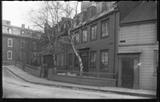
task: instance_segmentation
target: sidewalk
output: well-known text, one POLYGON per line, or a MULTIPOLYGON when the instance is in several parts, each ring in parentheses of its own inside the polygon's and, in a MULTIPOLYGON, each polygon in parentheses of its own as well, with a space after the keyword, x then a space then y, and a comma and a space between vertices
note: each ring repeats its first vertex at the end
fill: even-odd
POLYGON ((13 65, 11 67, 11 65, 9 66, 2 66, 6 68, 11 72, 25 81, 36 84, 38 84, 52 86, 60 87, 71 88, 80 89, 91 90, 95 91, 110 92, 121 94, 133 95, 147 97, 156 97, 156 92, 151 90, 147 90, 131 89, 124 88, 112 87, 98 87, 94 86, 80 85, 68 83, 60 82, 56 81, 52 81, 42 78, 36 77, 31 75, 26 72, 25 72, 21 69, 13 65))

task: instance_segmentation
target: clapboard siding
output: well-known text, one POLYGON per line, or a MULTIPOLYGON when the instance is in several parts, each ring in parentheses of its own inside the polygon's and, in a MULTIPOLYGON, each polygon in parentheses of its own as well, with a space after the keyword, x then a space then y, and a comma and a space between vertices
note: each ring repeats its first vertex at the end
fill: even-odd
POLYGON ((139 78, 140 77, 139 81, 140 85, 139 85, 141 89, 156 89, 156 78, 157 77, 153 76, 154 68, 154 49, 158 49, 158 45, 150 45, 146 46, 131 46, 119 47, 119 52, 127 52, 135 50, 137 50, 141 51, 140 57, 140 61, 139 61, 141 64, 140 68, 139 66, 140 70, 140 74, 139 78))
POLYGON ((149 23, 147 24, 142 24, 136 25, 126 26, 120 27, 119 43, 119 45, 135 44, 150 43, 154 43, 156 40, 156 24, 154 23, 149 23), (121 40, 126 40, 126 42, 124 43, 120 43, 121 40))

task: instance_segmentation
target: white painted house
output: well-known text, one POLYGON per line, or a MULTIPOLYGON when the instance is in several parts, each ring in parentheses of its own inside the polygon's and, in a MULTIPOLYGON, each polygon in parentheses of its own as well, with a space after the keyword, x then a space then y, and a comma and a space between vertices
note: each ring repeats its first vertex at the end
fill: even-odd
MULTIPOLYGON (((123 87, 131 88, 146 89, 152 89, 152 90, 156 89, 157 81, 157 74, 156 76, 158 65, 158 44, 159 44, 157 40, 157 2, 153 1, 143 1, 135 5, 133 9, 120 19, 120 25, 118 37, 118 86, 123 87)), ((122 16, 121 11, 120 12, 120 16, 122 16)))

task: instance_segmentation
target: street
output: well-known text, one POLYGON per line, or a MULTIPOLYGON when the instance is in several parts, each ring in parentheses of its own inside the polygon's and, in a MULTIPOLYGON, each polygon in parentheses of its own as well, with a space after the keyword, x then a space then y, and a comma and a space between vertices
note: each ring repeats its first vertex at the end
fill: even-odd
POLYGON ((147 98, 145 97, 139 97, 135 96, 123 95, 107 92, 108 93, 101 92, 97 92, 85 90, 75 89, 63 88, 51 86, 39 85, 27 82, 26 82, 13 74, 4 67, 3 68, 3 74, 2 72, 3 78, 3 98, 68 98, 85 99, 138 99, 147 98))

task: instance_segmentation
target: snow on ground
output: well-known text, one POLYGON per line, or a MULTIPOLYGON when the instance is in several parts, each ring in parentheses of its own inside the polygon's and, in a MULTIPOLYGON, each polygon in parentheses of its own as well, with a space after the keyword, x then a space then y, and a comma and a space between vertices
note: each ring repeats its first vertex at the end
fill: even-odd
POLYGON ((144 97, 139 97, 126 95, 122 95, 108 92, 108 93, 99 92, 95 92, 86 90, 74 89, 62 88, 51 86, 47 86, 34 84, 32 83, 26 82, 17 77, 10 72, 6 71, 8 70, 3 70, 3 87, 4 97, 7 98, 68 98, 91 99, 118 99, 116 98, 121 99, 140 99, 138 98, 142 99, 144 97))

